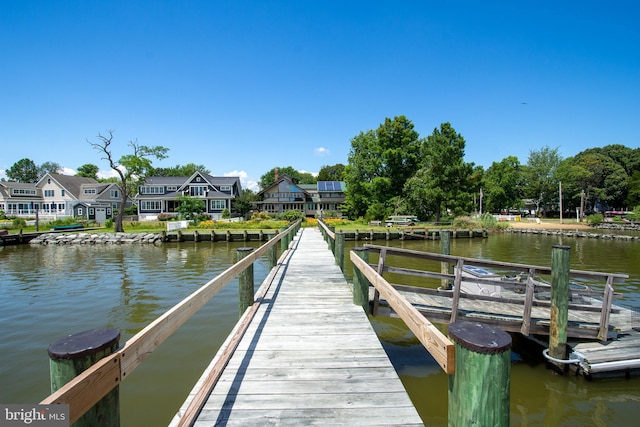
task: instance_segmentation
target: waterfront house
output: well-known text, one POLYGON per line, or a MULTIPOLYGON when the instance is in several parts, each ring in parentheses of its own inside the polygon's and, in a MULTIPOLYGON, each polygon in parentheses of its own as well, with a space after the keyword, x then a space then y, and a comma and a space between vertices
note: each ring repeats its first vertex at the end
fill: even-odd
POLYGON ((6 215, 24 218, 36 218, 47 220, 61 219, 70 217, 93 221, 100 223, 114 216, 114 212, 119 209, 121 202, 121 195, 119 187, 114 183, 101 183, 91 178, 51 173, 47 173, 35 184, 4 182, 0 182, 0 210, 4 211, 6 215))
POLYGON ((71 217, 93 221, 100 223, 115 216, 115 212, 121 207, 121 194, 119 186, 114 183, 101 183, 93 178, 47 173, 40 179, 36 185, 42 192, 42 204, 39 211, 40 217, 52 218, 71 217))
POLYGON ((302 212, 307 217, 321 217, 331 212, 339 216, 341 215, 340 208, 345 199, 346 184, 342 181, 319 181, 314 184, 296 184, 290 176, 286 174, 276 176, 276 182, 264 189, 258 193, 259 202, 254 202, 254 210, 274 214, 280 214, 287 211, 294 210, 302 212))
POLYGON ((182 195, 201 199, 205 204, 205 212, 213 219, 222 219, 222 213, 226 208, 230 213, 232 206, 232 201, 241 195, 241 186, 239 177, 216 177, 200 172, 196 172, 189 177, 169 177, 157 176, 147 177, 144 183, 140 186, 134 199, 138 206, 138 216, 141 221, 157 219, 159 214, 173 215, 177 216, 177 211, 182 195))

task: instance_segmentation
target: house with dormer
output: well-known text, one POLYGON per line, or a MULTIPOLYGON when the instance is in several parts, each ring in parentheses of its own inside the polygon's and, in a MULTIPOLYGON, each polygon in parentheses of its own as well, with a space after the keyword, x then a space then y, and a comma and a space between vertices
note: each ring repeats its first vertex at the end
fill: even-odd
POLYGON ((344 203, 346 184, 342 181, 319 181, 314 184, 296 184, 288 174, 277 174, 275 182, 257 194, 259 201, 253 204, 255 210, 272 214, 280 214, 292 210, 300 211, 305 217, 322 217, 325 212, 333 212, 339 216, 341 215, 340 207, 344 203))
POLYGON ((221 219, 223 210, 231 211, 233 200, 241 195, 241 186, 239 177, 216 177, 200 172, 196 172, 189 177, 165 177, 157 176, 147 177, 143 184, 139 186, 138 191, 134 199, 138 207, 138 216, 140 221, 157 219, 160 214, 177 215, 181 197, 186 196, 201 199, 205 205, 205 213, 210 215, 212 219, 221 219))
POLYGON ((51 173, 47 173, 35 184, 8 182, 0 182, 0 210, 4 211, 6 215, 24 218, 37 218, 45 220, 53 220, 71 217, 100 223, 114 216, 114 212, 119 209, 121 202, 121 195, 119 187, 114 183, 101 183, 92 178, 73 176, 51 173))
POLYGON ((46 173, 35 186, 42 192, 42 203, 39 211, 40 217, 71 217, 84 219, 101 223, 108 219, 113 218, 121 205, 121 192, 119 186, 114 183, 102 183, 92 178, 46 173))

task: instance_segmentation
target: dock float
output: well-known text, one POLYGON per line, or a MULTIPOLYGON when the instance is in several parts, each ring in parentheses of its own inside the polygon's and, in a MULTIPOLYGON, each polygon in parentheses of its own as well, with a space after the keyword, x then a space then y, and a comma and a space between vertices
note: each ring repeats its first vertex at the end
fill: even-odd
POLYGON ((256 294, 255 312, 244 334, 233 343, 234 331, 220 349, 172 421, 171 426, 189 425, 202 426, 225 425, 259 426, 270 425, 352 425, 417 426, 423 423, 362 308, 354 304, 351 289, 318 229, 302 229, 279 261, 276 273, 266 280, 256 294), (227 358, 231 346, 236 350, 227 358), (215 384, 211 384, 211 377, 217 377, 215 384))

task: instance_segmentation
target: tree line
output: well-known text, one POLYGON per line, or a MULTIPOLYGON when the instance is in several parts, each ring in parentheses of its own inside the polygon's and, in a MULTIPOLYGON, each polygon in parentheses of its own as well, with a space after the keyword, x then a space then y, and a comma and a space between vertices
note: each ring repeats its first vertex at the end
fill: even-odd
POLYGON ((516 156, 509 156, 499 161, 494 161, 487 169, 464 160, 465 140, 449 123, 443 123, 424 139, 420 137, 411 121, 404 116, 397 116, 392 119, 388 118, 376 129, 360 133, 352 139, 348 162, 344 172, 347 189, 344 211, 352 218, 381 219, 393 214, 412 214, 423 220, 439 220, 444 216, 457 216, 482 211, 496 213, 507 210, 520 210, 527 204, 534 205, 539 216, 558 213, 559 209, 583 214, 611 209, 632 210, 640 204, 640 148, 634 149, 618 144, 584 150, 572 157, 562 158, 557 148, 544 147, 530 152, 526 163, 522 164, 516 156))
MULTIPOLYGON (((347 188, 342 213, 353 219, 381 220, 392 214, 416 215, 422 220, 441 220, 443 216, 455 216, 479 212, 498 212, 523 208, 526 203, 534 205, 537 215, 556 214, 561 206, 564 211, 587 213, 610 209, 631 210, 640 204, 640 148, 633 149, 619 144, 587 149, 571 157, 562 158, 557 148, 544 147, 530 152, 525 164, 513 155, 492 163, 487 169, 464 160, 466 140, 448 122, 442 124, 426 137, 420 137, 412 122, 404 116, 384 119, 377 129, 364 131, 352 138, 347 164, 324 165, 316 176, 289 166, 275 166, 260 177, 259 185, 262 190, 275 182, 275 170, 288 175, 298 184, 312 184, 318 181, 345 181, 347 188)), ((150 158, 165 159, 169 149, 161 146, 148 147, 130 140, 132 152, 115 161, 110 151, 114 132, 110 130, 104 135, 98 133, 97 142, 87 141, 119 176, 114 178, 98 179, 98 166, 90 163, 79 166, 76 175, 119 184, 124 195, 133 196, 140 181, 146 176, 191 176, 194 172, 211 173, 205 166, 192 163, 165 168, 154 168, 150 158)), ((62 167, 54 162, 46 162, 39 166, 27 158, 18 161, 5 172, 11 181, 35 183, 47 173, 62 173, 62 167)), ((257 194, 246 188, 232 210, 242 214, 249 211, 257 194)))

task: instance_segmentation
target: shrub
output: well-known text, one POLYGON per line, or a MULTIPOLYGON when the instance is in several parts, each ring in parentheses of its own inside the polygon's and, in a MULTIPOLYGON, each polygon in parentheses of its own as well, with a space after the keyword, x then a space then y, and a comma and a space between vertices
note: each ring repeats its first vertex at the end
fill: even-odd
POLYGON ((173 215, 165 214, 162 213, 158 215, 157 218, 158 221, 168 221, 174 218, 174 216, 173 215))
POLYGON ((597 214, 592 214, 586 217, 586 220, 588 224, 594 226, 602 223, 604 219, 602 214, 596 213, 597 214))
POLYGON ((113 224, 114 222, 112 218, 108 218, 104 223, 104 227, 108 229, 112 229, 113 228, 113 224))
POLYGON ((282 215, 282 218, 286 220, 291 222, 304 218, 304 217, 303 213, 297 210, 287 210, 289 211, 285 211, 282 215))
POLYGON ((26 221, 22 218, 15 218, 12 223, 13 223, 13 226, 18 227, 25 227, 26 225, 26 221))

